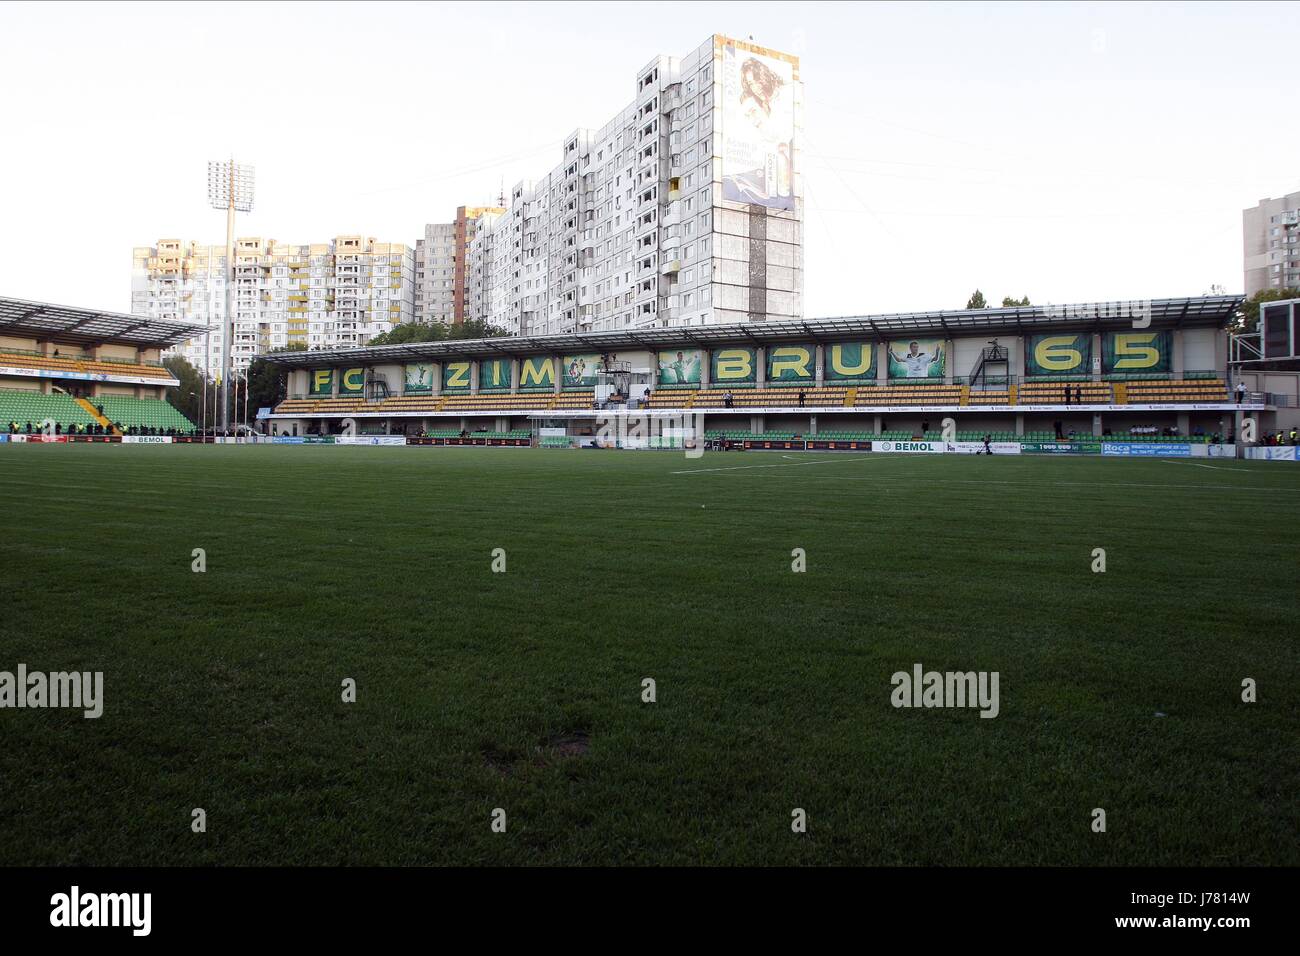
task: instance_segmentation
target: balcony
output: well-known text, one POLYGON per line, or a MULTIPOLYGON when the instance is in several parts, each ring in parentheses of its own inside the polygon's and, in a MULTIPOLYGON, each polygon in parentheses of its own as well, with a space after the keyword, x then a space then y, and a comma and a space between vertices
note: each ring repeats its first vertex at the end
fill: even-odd
POLYGON ((680 260, 674 258, 660 263, 660 274, 664 275, 677 274, 680 270, 680 260))

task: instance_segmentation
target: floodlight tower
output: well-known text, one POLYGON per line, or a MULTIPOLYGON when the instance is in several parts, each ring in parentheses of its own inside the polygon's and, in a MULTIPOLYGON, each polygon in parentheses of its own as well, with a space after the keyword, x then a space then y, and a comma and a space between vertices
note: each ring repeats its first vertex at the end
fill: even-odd
POLYGON ((225 209, 227 214, 225 312, 223 326, 220 395, 220 415, 214 423, 224 430, 229 426, 228 384, 231 370, 231 344, 233 336, 233 308, 232 291, 234 284, 234 227, 236 211, 249 212, 253 207, 254 184, 254 166, 236 163, 233 158, 228 161, 208 161, 208 193, 210 205, 216 209, 225 209))

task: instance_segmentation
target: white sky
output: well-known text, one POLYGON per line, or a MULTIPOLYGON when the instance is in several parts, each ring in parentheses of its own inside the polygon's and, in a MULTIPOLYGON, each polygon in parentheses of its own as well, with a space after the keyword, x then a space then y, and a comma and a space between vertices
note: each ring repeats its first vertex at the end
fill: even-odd
POLYGON ((684 55, 715 31, 798 53, 805 83, 805 310, 808 317, 961 307, 977 285, 991 301, 1028 294, 1035 303, 1202 294, 1213 284, 1242 289, 1241 209, 1300 188, 1300 129, 1290 118, 1296 62, 1285 47, 1300 35, 1300 4, 787 3, 300 3, 0 4, 0 295, 129 311, 131 249, 165 237, 224 243, 224 215, 206 207, 206 161, 233 155, 257 167, 257 208, 239 222, 238 233, 306 243, 353 232, 414 245, 427 221, 450 221, 457 205, 490 204, 501 185, 543 174, 558 162, 560 140, 576 127, 599 127, 633 99, 635 72, 656 54, 684 55))

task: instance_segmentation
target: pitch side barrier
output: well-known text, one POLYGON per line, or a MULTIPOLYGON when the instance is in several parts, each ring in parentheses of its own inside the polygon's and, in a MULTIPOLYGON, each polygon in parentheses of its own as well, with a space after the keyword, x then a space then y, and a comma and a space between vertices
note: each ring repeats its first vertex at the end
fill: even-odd
MULTIPOLYGON (((0 435, 0 443, 63 444, 83 443, 104 444, 242 444, 393 446, 531 447, 532 438, 474 437, 426 437, 391 435, 363 436, 259 436, 241 437, 179 436, 57 435, 16 433, 0 435)), ((1238 445, 1188 442, 1147 442, 1090 440, 1070 442, 991 442, 989 448, 994 455, 1086 455, 1112 457, 1222 458, 1298 461, 1300 446, 1255 446, 1238 449, 1238 445)), ((962 441, 957 442, 880 440, 759 439, 725 439, 727 449, 762 451, 843 451, 893 454, 984 454, 984 442, 962 441)), ((681 442, 622 442, 610 447, 591 436, 572 436, 572 447, 602 448, 613 447, 630 450, 681 450, 681 442)))

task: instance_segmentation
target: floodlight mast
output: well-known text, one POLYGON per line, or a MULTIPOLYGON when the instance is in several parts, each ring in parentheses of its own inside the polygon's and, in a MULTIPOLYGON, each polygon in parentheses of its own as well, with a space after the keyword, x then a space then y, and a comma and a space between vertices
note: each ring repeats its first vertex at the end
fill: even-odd
POLYGON ((208 188, 210 205, 214 208, 226 210, 227 218, 225 304, 223 328, 221 374, 219 390, 220 414, 214 417, 214 425, 218 424, 223 431, 229 429, 230 411, 228 387, 231 370, 233 327, 234 249, 235 211, 252 211, 254 167, 235 163, 233 158, 227 162, 210 161, 208 165, 208 188))

